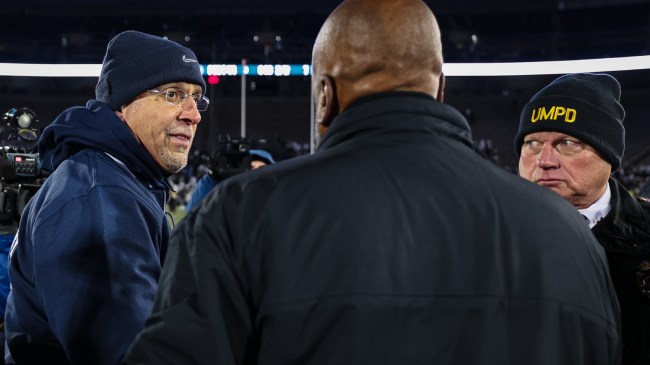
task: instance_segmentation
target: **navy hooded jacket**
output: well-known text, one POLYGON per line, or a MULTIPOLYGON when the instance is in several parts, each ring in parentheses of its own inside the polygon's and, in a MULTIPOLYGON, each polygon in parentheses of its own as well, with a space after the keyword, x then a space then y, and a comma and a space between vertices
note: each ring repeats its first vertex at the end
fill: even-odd
POLYGON ((43 169, 52 173, 27 206, 21 218, 20 227, 10 256, 9 273, 12 287, 7 306, 5 323, 8 348, 16 364, 117 364, 143 325, 150 312, 169 232, 164 207, 169 195, 168 173, 161 168, 109 106, 92 99, 86 106, 67 109, 44 131, 39 143, 39 153, 43 169))

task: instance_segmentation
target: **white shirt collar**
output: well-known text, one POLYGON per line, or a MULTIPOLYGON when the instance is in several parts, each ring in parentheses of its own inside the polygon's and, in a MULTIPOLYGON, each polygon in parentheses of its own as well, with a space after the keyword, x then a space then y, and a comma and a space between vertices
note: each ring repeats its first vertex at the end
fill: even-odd
POLYGON ((595 202, 590 206, 586 208, 577 210, 589 220, 589 227, 592 228, 596 225, 598 221, 605 217, 611 210, 610 202, 611 198, 611 192, 610 188, 609 183, 607 183, 606 190, 604 194, 595 202))

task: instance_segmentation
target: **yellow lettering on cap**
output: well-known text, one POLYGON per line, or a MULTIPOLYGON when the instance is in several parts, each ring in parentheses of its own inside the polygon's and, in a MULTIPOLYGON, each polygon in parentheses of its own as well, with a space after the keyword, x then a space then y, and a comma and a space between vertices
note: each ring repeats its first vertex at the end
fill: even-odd
POLYGON ((573 123, 575 120, 577 115, 577 111, 576 110, 571 108, 567 108, 567 110, 565 120, 568 123, 573 123))
POLYGON ((540 113, 540 118, 544 120, 547 120, 551 118, 554 113, 555 107, 554 105, 546 114, 545 109, 546 108, 542 107, 540 113))
POLYGON ((545 108, 546 107, 541 107, 537 109, 537 115, 535 114, 535 110, 533 110, 533 113, 531 117, 531 121, 534 123, 540 120, 547 120, 552 117, 555 107, 553 107, 547 112, 545 108))
POLYGON ((542 120, 558 120, 559 117, 564 117, 564 121, 568 123, 572 123, 576 120, 577 112, 574 108, 568 108, 560 106, 553 106, 547 111, 545 107, 541 107, 532 110, 531 120, 532 124, 542 120))

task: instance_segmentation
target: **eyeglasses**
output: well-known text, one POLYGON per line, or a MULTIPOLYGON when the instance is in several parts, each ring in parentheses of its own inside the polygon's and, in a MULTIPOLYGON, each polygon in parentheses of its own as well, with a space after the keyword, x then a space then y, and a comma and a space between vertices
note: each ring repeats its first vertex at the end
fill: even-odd
POLYGON ((199 94, 189 94, 182 90, 173 88, 169 88, 162 91, 153 89, 146 92, 148 92, 160 95, 164 97, 165 102, 169 104, 174 106, 181 105, 191 97, 194 101, 199 111, 204 111, 208 109, 209 103, 209 99, 206 97, 199 94))

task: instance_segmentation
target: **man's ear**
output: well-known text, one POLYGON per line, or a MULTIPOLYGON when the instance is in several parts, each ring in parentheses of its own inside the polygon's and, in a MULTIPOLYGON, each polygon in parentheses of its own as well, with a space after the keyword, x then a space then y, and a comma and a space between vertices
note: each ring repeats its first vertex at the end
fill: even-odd
POLYGON ((317 88, 316 113, 316 122, 324 127, 329 127, 330 123, 339 112, 338 107, 338 103, 335 83, 332 77, 328 75, 323 75, 318 82, 317 88))
POLYGON ((116 114, 118 118, 124 122, 125 122, 125 118, 121 110, 117 110, 119 111, 115 111, 115 115, 116 114))
POLYGON ((436 99, 439 102, 444 102, 444 97, 445 81, 445 77, 443 73, 441 72, 439 79, 439 85, 437 94, 436 99))

